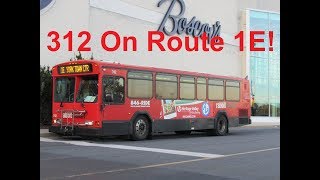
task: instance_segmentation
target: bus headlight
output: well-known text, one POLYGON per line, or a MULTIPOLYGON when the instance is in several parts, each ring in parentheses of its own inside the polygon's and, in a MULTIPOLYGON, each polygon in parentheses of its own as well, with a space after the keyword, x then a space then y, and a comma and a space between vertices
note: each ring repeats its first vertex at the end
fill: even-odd
POLYGON ((89 126, 93 125, 93 121, 85 121, 85 125, 91 125, 89 126))
POLYGON ((55 119, 53 122, 56 124, 60 124, 61 122, 61 120, 59 119, 55 119))

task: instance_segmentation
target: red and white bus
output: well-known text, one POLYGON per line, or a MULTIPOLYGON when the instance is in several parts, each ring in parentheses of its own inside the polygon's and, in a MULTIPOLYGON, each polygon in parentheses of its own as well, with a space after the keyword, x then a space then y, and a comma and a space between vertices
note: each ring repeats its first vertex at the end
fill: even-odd
POLYGON ((53 84, 52 124, 48 131, 60 134, 82 136, 96 136, 127 135, 134 140, 141 140, 152 137, 152 133, 175 132, 179 134, 189 134, 193 131, 204 131, 216 135, 226 135, 231 127, 251 124, 250 93, 249 83, 247 79, 167 69, 160 68, 126 65, 114 62, 107 62, 91 60, 79 60, 58 64, 52 68, 53 84))

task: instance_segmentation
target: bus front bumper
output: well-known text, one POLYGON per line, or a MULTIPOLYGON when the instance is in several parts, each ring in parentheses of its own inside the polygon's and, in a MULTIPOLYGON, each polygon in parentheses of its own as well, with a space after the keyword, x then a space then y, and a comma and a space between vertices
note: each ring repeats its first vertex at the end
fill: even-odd
POLYGON ((129 123, 128 121, 126 122, 103 122, 101 128, 92 128, 80 126, 74 126, 73 131, 71 127, 72 126, 50 126, 49 128, 49 132, 50 132, 63 135, 85 136, 101 136, 122 135, 128 135, 129 131, 129 123))
POLYGON ((49 132, 50 132, 62 135, 66 135, 83 136, 102 136, 102 129, 100 128, 85 128, 74 126, 73 131, 72 128, 69 126, 50 126, 49 128, 49 132))

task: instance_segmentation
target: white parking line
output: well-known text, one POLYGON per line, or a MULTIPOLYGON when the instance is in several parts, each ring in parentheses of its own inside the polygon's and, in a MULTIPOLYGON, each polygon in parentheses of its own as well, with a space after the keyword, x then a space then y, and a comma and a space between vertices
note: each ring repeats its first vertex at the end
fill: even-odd
POLYGON ((206 158, 217 158, 224 157, 224 155, 216 154, 202 153, 186 151, 173 150, 156 148, 139 147, 135 146, 118 145, 114 144, 105 144, 91 143, 80 141, 68 141, 56 140, 40 137, 40 141, 45 142, 55 142, 69 144, 81 146, 101 147, 102 147, 118 149, 131 150, 142 151, 153 152, 169 154, 180 155, 197 157, 206 158))
POLYGON ((269 151, 273 150, 280 149, 280 147, 277 147, 273 148, 265 149, 253 151, 244 152, 231 154, 225 155, 223 156, 225 157, 234 156, 246 154, 250 154, 260 152, 269 151))
POLYGON ((69 159, 74 157, 57 157, 53 158, 45 158, 41 159, 40 157, 40 161, 48 161, 55 160, 68 159, 69 159))
MULTIPOLYGON (((173 165, 183 164, 187 163, 200 161, 213 159, 215 158, 198 158, 200 159, 195 159, 182 161, 170 162, 171 163, 156 164, 144 166, 130 168, 124 169, 117 169, 104 171, 87 173, 80 174, 76 174, 63 177, 64 178, 71 178, 84 176, 88 176, 100 174, 104 174, 109 173, 126 171, 143 169, 161 167, 173 165)), ((231 154, 227 155, 223 155, 220 157, 227 157, 241 155, 246 154, 250 154, 259 152, 270 151, 278 149, 280 149, 280 147, 275 147, 277 148, 262 149, 264 150, 251 151, 240 153, 231 154)))
MULTIPOLYGON (((158 164, 154 164, 143 166, 133 167, 131 168, 117 169, 102 171, 91 172, 79 174, 75 174, 62 177, 54 177, 48 178, 45 180, 54 179, 62 179, 79 177, 84 176, 90 176, 100 174, 105 174, 110 173, 127 171, 144 169, 162 167, 166 167, 172 165, 187 164, 185 163, 197 162, 207 160, 216 159, 214 158, 197 158, 199 159, 194 159, 182 161, 178 161, 166 163, 158 164)), ((223 156, 221 157, 227 157, 240 155, 244 154, 248 154, 260 152, 269 151, 280 149, 280 147, 275 147, 277 148, 272 148, 254 151, 252 151, 240 153, 231 154, 223 156)))
POLYGON ((133 170, 145 169, 149 168, 153 168, 166 166, 182 164, 187 163, 200 161, 204 160, 213 159, 211 158, 198 158, 200 159, 196 159, 181 161, 172 162, 168 163, 156 164, 144 166, 134 167, 133 168, 119 169, 105 171, 95 172, 79 174, 71 175, 63 177, 66 178, 71 178, 83 176, 87 176, 101 174, 111 173, 118 172, 133 170))
POLYGON ((164 167, 166 166, 182 164, 207 160, 226 157, 236 156, 240 155, 256 153, 260 152, 271 151, 276 150, 281 148, 279 147, 271 148, 253 151, 244 152, 225 155, 215 154, 201 153, 185 151, 172 150, 155 148, 151 148, 131 146, 120 145, 110 144, 102 144, 92 143, 77 141, 66 141, 56 140, 45 138, 40 137, 40 141, 45 142, 55 142, 76 145, 81 146, 104 147, 108 148, 121 149, 141 151, 155 152, 162 153, 180 155, 190 156, 197 157, 201 157, 201 158, 182 161, 171 162, 167 163, 159 164, 154 164, 143 166, 129 168, 108 170, 96 172, 91 172, 79 174, 75 174, 62 177, 56 177, 46 178, 49 179, 59 179, 72 178, 84 176, 90 176, 98 174, 102 174, 118 172, 126 171, 143 169, 160 167, 164 167))

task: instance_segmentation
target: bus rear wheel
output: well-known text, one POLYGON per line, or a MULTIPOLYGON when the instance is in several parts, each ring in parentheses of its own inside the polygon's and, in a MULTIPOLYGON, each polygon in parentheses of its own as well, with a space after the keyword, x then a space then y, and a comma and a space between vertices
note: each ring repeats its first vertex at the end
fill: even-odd
POLYGON ((143 140, 147 138, 149 134, 150 124, 148 120, 145 116, 138 116, 133 122, 133 131, 131 137, 132 140, 143 140))
POLYGON ((221 115, 217 120, 216 124, 216 128, 212 130, 209 130, 209 135, 223 136, 227 135, 228 129, 228 123, 226 117, 223 115, 221 115))

